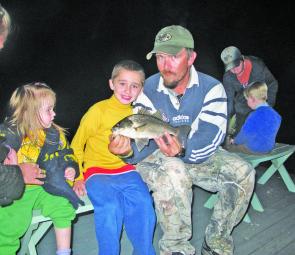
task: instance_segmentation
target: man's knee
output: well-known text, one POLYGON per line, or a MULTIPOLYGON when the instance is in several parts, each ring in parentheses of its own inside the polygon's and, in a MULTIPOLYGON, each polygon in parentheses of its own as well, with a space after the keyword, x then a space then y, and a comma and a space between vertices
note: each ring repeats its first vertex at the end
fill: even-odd
POLYGON ((190 175, 189 174, 189 173, 185 167, 185 165, 181 159, 177 158, 167 158, 167 159, 163 164, 163 170, 167 175, 174 188, 175 189, 179 190, 191 188, 192 184, 192 180, 190 175))

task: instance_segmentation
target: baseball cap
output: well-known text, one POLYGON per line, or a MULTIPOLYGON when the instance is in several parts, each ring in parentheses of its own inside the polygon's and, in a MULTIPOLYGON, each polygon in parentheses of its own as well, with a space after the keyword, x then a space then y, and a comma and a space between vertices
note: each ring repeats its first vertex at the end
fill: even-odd
POLYGON ((147 60, 151 59, 152 55, 156 53, 161 52, 166 53, 171 55, 175 55, 179 52, 184 48, 188 48, 193 49, 194 47, 194 40, 192 34, 185 28, 181 26, 177 25, 172 25, 163 28, 158 32, 155 38, 153 50, 146 55, 147 60))
POLYGON ((228 46, 230 47, 226 47, 221 53, 221 59, 223 62, 225 66, 225 71, 227 71, 239 65, 241 60, 243 60, 243 56, 238 48, 234 46, 228 46))

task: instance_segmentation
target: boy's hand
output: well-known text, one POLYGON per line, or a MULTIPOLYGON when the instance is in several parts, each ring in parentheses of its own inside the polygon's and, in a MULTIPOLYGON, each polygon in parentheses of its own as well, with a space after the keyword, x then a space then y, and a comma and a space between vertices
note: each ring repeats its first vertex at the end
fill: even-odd
POLYGON ((164 137, 154 138, 156 139, 154 139, 160 150, 164 155, 171 157, 173 157, 177 155, 181 152, 182 148, 181 144, 180 143, 177 138, 178 137, 173 136, 166 132, 165 133, 164 137))
POLYGON ((112 134, 110 137, 110 142, 108 146, 109 151, 115 155, 128 155, 132 150, 130 139, 130 138, 124 136, 118 135, 114 137, 112 134))
POLYGON ((82 180, 76 180, 74 184, 73 189, 76 193, 79 196, 83 196, 87 194, 87 192, 85 186, 85 182, 82 180))
POLYGON ((76 172, 74 168, 70 167, 67 167, 65 170, 65 174, 64 176, 67 180, 74 181, 76 172))

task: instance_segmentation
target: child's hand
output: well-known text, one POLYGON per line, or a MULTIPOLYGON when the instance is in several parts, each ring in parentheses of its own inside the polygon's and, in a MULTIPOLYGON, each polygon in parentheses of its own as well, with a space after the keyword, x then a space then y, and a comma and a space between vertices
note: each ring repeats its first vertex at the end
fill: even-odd
POLYGON ((70 167, 69 167, 67 168, 66 168, 64 177, 68 180, 73 181, 74 181, 76 172, 74 168, 70 167))
POLYGON ((116 155, 125 155, 129 154, 132 150, 130 138, 120 135, 115 136, 111 135, 109 138, 110 142, 108 146, 109 151, 113 154, 116 155))
POLYGON ((4 165, 17 165, 18 163, 17 154, 15 150, 11 148, 10 149, 10 150, 6 157, 4 161, 4 165))
POLYGON ((82 180, 76 180, 74 184, 73 189, 76 193, 79 196, 83 196, 87 194, 87 192, 85 186, 85 182, 82 180))

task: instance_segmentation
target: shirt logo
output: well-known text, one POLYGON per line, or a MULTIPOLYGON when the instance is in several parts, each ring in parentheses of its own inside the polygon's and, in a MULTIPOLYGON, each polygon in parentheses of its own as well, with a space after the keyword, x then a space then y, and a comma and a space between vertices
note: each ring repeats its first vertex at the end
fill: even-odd
POLYGON ((172 118, 173 123, 188 123, 189 121, 189 116, 185 115, 179 115, 172 118))

